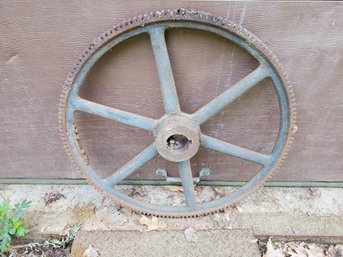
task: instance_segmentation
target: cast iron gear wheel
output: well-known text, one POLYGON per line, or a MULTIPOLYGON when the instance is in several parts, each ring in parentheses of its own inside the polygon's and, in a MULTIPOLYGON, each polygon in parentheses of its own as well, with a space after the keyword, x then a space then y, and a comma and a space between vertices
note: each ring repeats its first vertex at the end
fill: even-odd
POLYGON ((138 16, 124 21, 110 29, 95 39, 77 60, 65 83, 61 97, 59 115, 60 128, 65 146, 74 163, 94 187, 120 205, 125 206, 141 213, 163 217, 195 217, 221 211, 240 200, 261 186, 280 167, 286 156, 297 128, 295 124, 296 114, 294 93, 279 62, 267 47, 254 35, 240 26, 224 18, 207 13, 179 8, 174 10, 164 10, 138 16), (204 106, 192 114, 183 113, 180 108, 165 40, 165 30, 183 28, 207 31, 227 39, 236 44, 251 55, 258 61, 259 65, 255 70, 204 106), (78 93, 88 73, 92 67, 106 52, 127 39, 143 33, 149 34, 157 68, 165 111, 165 115, 157 120, 106 106, 81 98, 78 93), (272 80, 278 98, 280 113, 280 122, 278 134, 273 150, 268 155, 249 150, 202 134, 199 126, 213 116, 268 76, 272 80), (90 162, 81 144, 74 119, 74 111, 80 111, 99 116, 154 133, 155 141, 132 160, 110 176, 104 179, 97 175, 90 162), (197 153, 199 147, 204 147, 211 150, 234 156, 262 165, 262 167, 252 179, 235 191, 218 199, 202 203, 197 202, 189 159, 197 153), (176 206, 156 205, 135 199, 120 192, 113 187, 158 154, 170 161, 177 162, 186 205, 176 206))

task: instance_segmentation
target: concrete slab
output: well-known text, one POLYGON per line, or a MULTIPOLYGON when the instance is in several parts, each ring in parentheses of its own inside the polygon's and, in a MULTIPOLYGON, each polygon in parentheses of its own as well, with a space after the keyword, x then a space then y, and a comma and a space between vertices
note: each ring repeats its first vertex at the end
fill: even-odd
POLYGON ((261 257, 258 249, 257 242, 251 231, 243 230, 207 230, 187 232, 189 229, 185 231, 151 231, 147 232, 135 231, 98 231, 88 232, 84 231, 78 234, 74 241, 71 257, 78 257, 87 256, 87 249, 93 249, 93 257, 97 254, 102 257, 113 257, 132 256, 139 257, 156 256, 161 257, 166 256, 181 257, 206 256, 229 257, 261 257))
MULTIPOLYGON (((318 188, 310 190, 309 188, 264 188, 237 204, 239 208, 234 208, 225 213, 213 214, 205 217, 188 219, 157 219, 165 224, 163 230, 183 230, 192 227, 196 230, 218 229, 233 230, 247 229, 252 231, 255 236, 308 237, 338 237, 343 238, 343 188, 318 188)), ((147 226, 139 222, 142 216, 120 207, 105 199, 89 185, 0 185, 0 200, 8 198, 13 204, 27 198, 34 201, 25 218, 25 222, 29 227, 32 234, 58 234, 63 233, 71 226, 76 223, 83 224, 82 231, 107 230, 142 231, 146 230, 147 226)), ((147 197, 150 202, 157 201, 180 201, 179 196, 167 188, 149 187, 135 187, 137 195, 147 197)), ((205 187, 196 192, 199 197, 206 195, 213 197, 217 197, 226 190, 232 190, 232 188, 211 188, 205 187)))

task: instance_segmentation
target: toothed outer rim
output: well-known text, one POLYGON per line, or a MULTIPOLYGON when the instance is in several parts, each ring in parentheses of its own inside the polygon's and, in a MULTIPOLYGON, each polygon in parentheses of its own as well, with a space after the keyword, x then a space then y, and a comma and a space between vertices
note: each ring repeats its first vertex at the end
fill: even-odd
POLYGON ((193 10, 188 10, 181 8, 171 10, 164 10, 152 12, 134 17, 134 18, 125 20, 118 24, 99 36, 89 45, 78 59, 69 74, 65 82, 60 100, 59 111, 59 122, 60 130, 63 142, 68 154, 71 158, 74 167, 82 173, 87 179, 98 191, 118 204, 122 206, 127 207, 138 213, 160 217, 173 218, 188 218, 204 216, 208 214, 224 211, 231 206, 226 205, 215 208, 198 211, 193 212, 189 214, 185 213, 174 213, 168 214, 145 210, 122 201, 109 194, 105 193, 101 187, 91 179, 78 163, 76 157, 72 154, 72 150, 67 139, 66 124, 66 114, 67 102, 72 84, 81 67, 92 54, 114 38, 133 29, 146 25, 166 21, 189 21, 203 23, 224 29, 243 38, 252 45, 267 59, 276 71, 280 79, 287 94, 289 106, 289 124, 288 131, 284 147, 278 159, 269 173, 260 183, 258 186, 242 195, 241 199, 252 193, 260 187, 278 171, 287 155, 295 133, 297 131, 296 120, 296 107, 294 93, 285 73, 275 55, 254 35, 242 27, 224 18, 207 13, 193 10))

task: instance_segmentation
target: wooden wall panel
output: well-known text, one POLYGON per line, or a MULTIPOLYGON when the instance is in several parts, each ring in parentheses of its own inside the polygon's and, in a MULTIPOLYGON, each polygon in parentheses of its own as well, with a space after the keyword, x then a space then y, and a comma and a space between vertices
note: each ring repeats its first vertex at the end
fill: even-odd
MULTIPOLYGON (((57 121, 59 97, 64 80, 77 57, 93 38, 123 19, 156 9, 180 6, 207 11, 229 18, 254 33, 270 47, 283 65, 294 87, 298 109, 298 130, 293 147, 283 167, 274 179, 293 181, 343 181, 343 139, 341 135, 343 126, 343 15, 343 2, 272 2, 268 1, 256 2, 177 2, 173 3, 160 1, 100 1, 47 1, 0 1, 0 178, 74 178, 80 175, 72 168, 60 140, 57 121)), ((256 64, 240 49, 222 39, 209 34, 183 30, 169 32, 167 39, 182 109, 188 112, 194 111, 248 73, 256 64)), ((148 39, 143 36, 133 39, 110 52, 96 66, 86 83, 82 94, 87 98, 112 106, 158 118, 163 112, 156 70, 148 39)), ((239 145, 264 152, 269 151, 276 136, 278 115, 275 94, 267 80, 204 125, 203 130, 212 135, 239 145)), ((91 159, 104 176, 122 165, 146 146, 153 139, 143 132, 87 115, 78 115, 80 133, 91 159)), ((206 165, 215 171, 215 178, 244 180, 252 176, 258 167, 231 157, 226 157, 202 150, 192 163, 195 172, 206 165)), ((133 177, 153 177, 154 166, 162 167, 166 164, 161 158, 157 158, 133 177)), ((169 164, 168 169, 175 172, 173 165, 169 164)))

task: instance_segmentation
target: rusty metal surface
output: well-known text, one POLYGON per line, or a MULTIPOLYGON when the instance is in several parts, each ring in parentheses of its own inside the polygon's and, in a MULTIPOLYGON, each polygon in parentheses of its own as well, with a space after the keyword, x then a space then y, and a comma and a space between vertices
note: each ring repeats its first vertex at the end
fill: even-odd
POLYGON ((66 147, 76 164, 95 187, 118 203, 140 212, 159 216, 174 217, 186 217, 202 215, 222 210, 229 205, 237 202, 260 186, 279 168, 286 156, 294 134, 297 129, 295 122, 295 102, 293 92, 278 61, 266 46, 255 36, 240 26, 224 18, 207 13, 179 8, 174 10, 164 10, 142 15, 126 20, 107 31, 94 40, 81 56, 68 77, 61 97, 60 112, 60 125, 66 147), (248 75, 218 96, 193 113, 186 113, 181 111, 165 40, 165 30, 183 28, 208 31, 229 40, 249 53, 260 65, 248 75), (163 102, 166 114, 158 119, 154 119, 106 106, 79 97, 79 91, 92 67, 105 53, 126 40, 143 33, 147 33, 150 37, 158 71, 163 102), (277 94, 280 112, 279 130, 275 144, 271 152, 267 154, 257 152, 228 143, 201 133, 198 127, 266 78, 270 78, 277 94), (106 178, 100 177, 82 146, 75 123, 75 111, 85 112, 148 131, 156 136, 155 142, 110 176, 106 178), (197 202, 193 181, 192 171, 189 159, 197 152, 198 144, 207 149, 234 156, 263 166, 247 183, 235 191, 219 199, 203 203, 197 202), (170 160, 178 162, 178 167, 185 198, 185 205, 169 206, 157 205, 135 199, 116 190, 114 186, 120 181, 130 175, 143 165, 155 157, 158 153, 170 160), (171 141, 182 146, 176 148, 170 146, 171 141), (194 143, 195 147, 188 146, 194 143), (184 152, 184 157, 180 152, 184 152))

